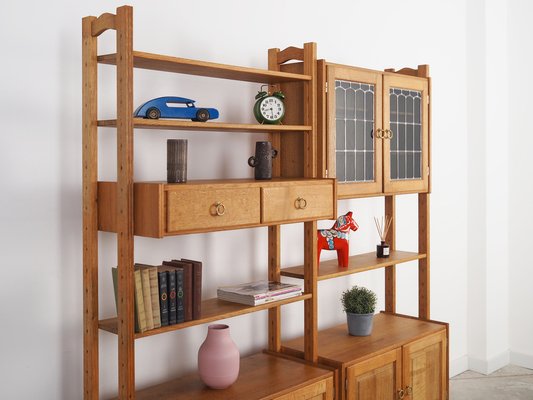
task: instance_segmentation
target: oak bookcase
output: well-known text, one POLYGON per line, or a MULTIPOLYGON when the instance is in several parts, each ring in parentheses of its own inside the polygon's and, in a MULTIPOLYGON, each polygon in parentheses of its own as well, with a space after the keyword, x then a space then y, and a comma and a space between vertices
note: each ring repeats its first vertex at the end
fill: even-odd
MULTIPOLYGON (((328 63, 316 59, 316 43, 305 43, 303 48, 269 49, 267 70, 222 64, 133 51, 133 9, 122 5, 116 12, 82 18, 83 49, 83 224, 84 400, 99 399, 99 329, 118 336, 118 399, 235 399, 330 400, 334 398, 384 399, 392 393, 415 399, 422 384, 434 384, 434 376, 438 376, 439 400, 447 393, 447 324, 429 321, 429 186, 392 187, 395 192, 353 190, 342 198, 385 195, 385 210, 388 215, 395 216, 395 193, 417 192, 419 197, 419 252, 396 251, 394 224, 389 235, 392 253, 389 259, 378 259, 372 254, 352 255, 348 269, 340 269, 330 260, 317 265, 317 220, 336 218, 337 191, 344 187, 336 182, 332 164, 326 149, 332 145, 331 124, 327 127, 328 105, 326 86, 328 63), (282 275, 303 279, 305 293, 301 296, 254 307, 203 298, 201 318, 140 333, 134 331, 134 235, 158 238, 167 236, 259 226, 268 226, 268 279, 280 281, 282 275), (135 390, 134 344, 136 339, 258 311, 268 309, 268 343, 264 352, 241 359, 241 372, 236 383, 226 390, 208 390, 196 374, 183 377, 139 391, 135 390), (168 184, 164 182, 133 182, 133 149, 135 129, 202 131, 266 132, 280 153, 273 166, 272 181, 234 180, 189 181, 185 184, 168 184), (147 120, 133 117, 133 68, 275 85, 287 94, 287 112, 283 125, 270 125, 172 120, 147 120), (341 327, 319 332, 317 328, 318 281, 377 268, 386 268, 386 311, 377 316, 375 332, 367 339, 346 337, 341 327), (98 312, 98 230, 117 233, 118 275, 117 318, 100 320, 98 312), (397 315, 395 311, 395 265, 414 260, 419 261, 419 318, 397 315), (98 64, 115 65, 117 74, 117 118, 112 120, 99 120, 97 114, 98 64), (301 267, 280 268, 280 224, 304 222, 304 262, 301 267), (98 129, 117 129, 117 182, 98 182, 98 129), (285 343, 281 341, 281 309, 283 304, 304 301, 304 337, 285 343), (107 30, 116 30, 116 54, 99 55, 97 51, 98 36, 107 30), (208 208, 215 202, 223 201, 228 211, 224 216, 210 214, 208 208), (327 345, 327 341, 337 337, 345 350, 343 358, 327 345), (309 207, 302 209, 294 207, 294 198, 305 196, 309 207), (208 224, 198 225, 188 215, 209 220, 208 224), (429 374, 420 369, 420 359, 432 367, 429 374)), ((380 74, 403 77, 428 71, 425 67, 418 70, 389 71, 380 74)), ((429 118, 425 122, 429 141, 429 118)))

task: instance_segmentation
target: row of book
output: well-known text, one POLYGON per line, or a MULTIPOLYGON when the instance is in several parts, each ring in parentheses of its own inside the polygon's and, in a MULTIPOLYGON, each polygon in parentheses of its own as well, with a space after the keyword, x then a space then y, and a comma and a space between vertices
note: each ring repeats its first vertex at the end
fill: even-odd
MULTIPOLYGON (((179 260, 165 261, 159 266, 140 264, 134 264, 135 331, 139 332, 184 322, 200 318, 201 314, 202 282, 202 263, 198 261, 183 259, 179 260)), ((112 273, 118 314, 118 269, 114 266, 112 273)))
POLYGON ((233 302, 254 306, 302 295, 302 289, 299 285, 263 280, 232 286, 218 287, 217 294, 218 299, 233 302))

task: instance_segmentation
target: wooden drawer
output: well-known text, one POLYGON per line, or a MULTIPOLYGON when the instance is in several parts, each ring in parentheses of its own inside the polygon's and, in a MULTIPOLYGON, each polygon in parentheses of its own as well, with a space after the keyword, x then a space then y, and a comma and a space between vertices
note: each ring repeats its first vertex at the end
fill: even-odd
POLYGON ((260 224, 260 187, 244 188, 219 188, 207 186, 198 186, 196 187, 181 187, 177 190, 167 190, 166 205, 166 233, 171 234, 177 232, 211 229, 260 224))
POLYGON ((312 219, 334 219, 334 192, 333 181, 325 181, 314 184, 297 184, 288 186, 274 187, 266 187, 262 188, 262 204, 261 223, 281 223, 293 221, 300 221, 312 219))

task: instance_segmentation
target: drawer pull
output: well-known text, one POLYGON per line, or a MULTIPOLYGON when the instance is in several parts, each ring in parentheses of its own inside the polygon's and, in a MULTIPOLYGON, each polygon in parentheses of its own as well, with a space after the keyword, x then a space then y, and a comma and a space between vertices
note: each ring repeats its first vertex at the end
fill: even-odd
POLYGON ((407 395, 411 395, 413 391, 413 388, 411 386, 407 386, 406 389, 406 391, 407 395))
POLYGON ((302 210, 306 208, 307 206, 307 201, 303 198, 299 197, 295 200, 294 204, 296 209, 302 209, 302 210))
POLYGON ((226 209, 223 203, 219 202, 214 203, 216 215, 221 216, 225 215, 226 209))
POLYGON ((404 391, 405 390, 401 389, 400 390, 399 389, 397 393, 398 395, 398 399, 401 400, 403 399, 405 394, 404 395, 404 391))

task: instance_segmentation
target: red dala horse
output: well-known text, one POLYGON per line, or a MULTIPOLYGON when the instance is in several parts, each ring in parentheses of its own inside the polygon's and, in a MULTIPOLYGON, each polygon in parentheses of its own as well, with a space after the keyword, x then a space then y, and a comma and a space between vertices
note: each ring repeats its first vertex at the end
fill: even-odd
POLYGON ((317 230, 317 249, 318 253, 317 262, 320 263, 320 258, 321 250, 337 250, 338 263, 339 267, 348 267, 349 253, 349 236, 350 230, 355 231, 357 230, 359 226, 352 217, 352 213, 351 211, 346 214, 339 217, 331 229, 321 229, 317 230))

